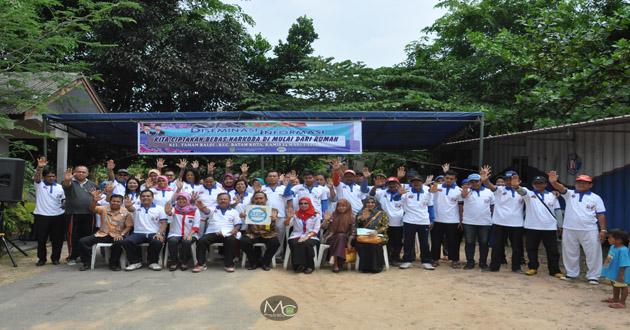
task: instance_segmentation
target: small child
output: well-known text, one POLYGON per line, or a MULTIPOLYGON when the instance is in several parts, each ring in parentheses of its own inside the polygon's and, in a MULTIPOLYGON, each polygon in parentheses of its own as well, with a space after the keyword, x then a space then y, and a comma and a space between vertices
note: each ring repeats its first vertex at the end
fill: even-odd
POLYGON ((620 230, 614 230, 608 233, 608 241, 611 246, 607 257, 604 263, 604 267, 602 273, 603 276, 611 281, 613 288, 613 297, 602 300, 602 302, 609 303, 609 308, 625 308, 625 304, 628 293, 628 285, 630 282, 630 253, 627 246, 628 234, 620 230))

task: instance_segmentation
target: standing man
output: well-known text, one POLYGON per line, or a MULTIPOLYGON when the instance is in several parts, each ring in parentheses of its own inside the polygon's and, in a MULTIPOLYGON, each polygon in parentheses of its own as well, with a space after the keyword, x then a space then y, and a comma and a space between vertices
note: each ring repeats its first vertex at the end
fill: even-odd
POLYGON ((348 169, 342 172, 342 165, 339 159, 332 160, 332 172, 333 184, 337 200, 344 199, 348 200, 351 205, 353 215, 356 215, 363 207, 363 201, 368 195, 369 191, 367 179, 362 181, 361 185, 356 184, 355 181, 356 173, 352 170, 348 169))
POLYGON ((526 238, 526 247, 528 258, 528 269, 525 274, 531 276, 536 274, 539 267, 538 256, 538 248, 542 239, 547 254, 549 274, 558 278, 562 278, 562 274, 559 267, 559 255, 557 239, 557 231, 561 230, 563 217, 559 202, 555 194, 546 190, 547 184, 547 179, 542 176, 536 176, 532 183, 533 191, 520 186, 520 181, 517 175, 513 175, 511 179, 511 185, 524 200, 526 206, 525 219, 524 225, 526 238))
POLYGON ((294 198, 293 199, 296 203, 293 205, 295 210, 295 205, 302 197, 307 197, 311 200, 314 207, 317 212, 322 212, 319 214, 323 215, 328 209, 328 199, 327 194, 324 188, 318 184, 313 173, 309 171, 303 172, 303 177, 304 183, 296 185, 292 188, 294 198))
MULTIPOLYGON (((403 245, 403 216, 404 214, 402 196, 402 192, 407 190, 399 190, 400 183, 397 177, 389 177, 386 181, 386 185, 387 189, 377 189, 376 186, 371 190, 370 195, 375 197, 383 210, 388 216, 388 227, 387 232, 388 238, 387 242, 390 262, 395 265, 402 262, 400 255, 403 245)), ((415 231, 410 241, 405 240, 405 249, 410 245, 414 252, 415 257, 415 231)), ((364 177, 369 177, 370 173, 364 170, 364 177)), ((407 268, 411 266, 411 262, 407 262, 408 266, 400 268, 407 268)))
POLYGON ((76 260, 81 254, 81 248, 78 244, 79 238, 88 236, 92 234, 94 230, 94 218, 93 214, 90 210, 90 206, 93 198, 90 192, 97 189, 97 185, 88 179, 89 171, 87 167, 82 165, 78 165, 74 169, 70 168, 66 170, 62 184, 66 198, 65 209, 67 228, 67 232, 66 236, 67 240, 69 255, 67 259, 68 265, 76 265, 76 260))
POLYGON ((576 176, 575 189, 568 189, 558 181, 557 172, 552 170, 548 174, 551 185, 560 192, 566 203, 565 216, 563 227, 562 253, 566 274, 563 279, 570 280, 574 279, 580 274, 580 267, 579 263, 581 246, 584 252, 588 269, 586 276, 589 284, 597 285, 602 269, 602 255, 601 244, 606 238, 607 231, 605 214, 606 210, 602 198, 591 191, 592 185, 592 177, 583 174, 576 176))
POLYGON ((400 266, 401 269, 409 268, 415 259, 415 237, 418 233, 420 244, 420 257, 422 267, 427 270, 434 270, 433 261, 431 258, 429 246, 429 233, 430 227, 435 218, 433 203, 433 195, 437 190, 437 184, 434 183, 428 191, 423 186, 423 179, 419 177, 415 177, 411 179, 411 187, 409 191, 401 187, 402 201, 402 207, 404 211, 403 221, 404 243, 404 251, 403 262, 400 266))
POLYGON ((293 210, 291 185, 290 183, 286 186, 279 184, 279 173, 275 170, 269 170, 266 175, 266 185, 262 187, 262 191, 267 195, 269 206, 278 210, 278 218, 276 222, 276 226, 280 247, 276 253, 276 256, 281 256, 284 247, 286 230, 285 223, 285 219, 293 217, 293 210))
POLYGON ((47 260, 46 244, 50 237, 52 249, 51 260, 54 265, 59 264, 64 237, 64 215, 63 203, 65 196, 62 186, 56 183, 56 177, 55 173, 46 168, 47 162, 46 157, 39 157, 37 167, 34 177, 36 200, 34 213, 35 217, 35 221, 34 228, 38 242, 37 249, 38 260, 36 266, 43 266, 47 260))
POLYGON ((463 230, 462 224, 463 216, 463 205, 460 203, 462 199, 462 189, 456 185, 457 173, 452 170, 447 170, 444 175, 444 182, 437 187, 437 191, 434 194, 434 205, 436 213, 435 220, 431 233, 431 250, 433 266, 437 266, 443 244, 446 245, 449 259, 453 268, 460 268, 459 258, 460 242, 459 231, 463 230))
POLYGON ((468 270, 474 268, 475 243, 478 242, 479 246, 479 266, 482 270, 488 268, 487 259, 489 249, 488 242, 492 221, 492 210, 495 203, 494 194, 488 189, 481 185, 481 175, 474 173, 468 176, 468 182, 470 186, 466 185, 462 190, 462 199, 464 200, 463 213, 463 223, 465 240, 466 266, 463 268, 468 270))
POLYGON ((106 165, 108 173, 108 179, 112 182, 114 187, 112 193, 124 196, 126 195, 126 188, 127 180, 130 178, 128 170, 123 168, 118 170, 116 175, 114 175, 115 162, 112 159, 108 160, 106 165))
MULTIPOLYGON (((499 185, 499 178, 495 186, 489 179, 491 172, 490 166, 485 165, 480 172, 481 180, 485 186, 494 193, 495 203, 494 210, 492 217, 493 230, 492 250, 490 266, 488 270, 494 272, 498 272, 502 263, 505 258, 505 245, 508 238, 512 244, 512 272, 518 273, 522 272, 520 266, 523 255, 523 226, 524 222, 523 211, 524 202, 522 196, 511 186, 507 186, 503 184, 499 185)), ((514 175, 518 178, 515 172, 509 171, 505 174, 505 180, 510 180, 514 175)))

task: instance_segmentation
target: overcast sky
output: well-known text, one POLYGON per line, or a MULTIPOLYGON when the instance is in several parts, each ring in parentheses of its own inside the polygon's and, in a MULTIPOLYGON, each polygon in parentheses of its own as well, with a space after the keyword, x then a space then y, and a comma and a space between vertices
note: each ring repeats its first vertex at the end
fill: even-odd
POLYGON ((224 2, 237 4, 256 21, 256 25, 251 28, 251 32, 262 34, 272 45, 276 45, 279 39, 285 40, 289 28, 299 16, 306 15, 314 20, 314 27, 320 38, 314 43, 315 54, 334 58, 339 61, 349 59, 355 61, 361 61, 371 67, 390 66, 405 61, 404 49, 406 44, 419 38, 422 29, 444 14, 443 9, 432 8, 439 1, 433 0, 275 0, 227 0, 224 2))

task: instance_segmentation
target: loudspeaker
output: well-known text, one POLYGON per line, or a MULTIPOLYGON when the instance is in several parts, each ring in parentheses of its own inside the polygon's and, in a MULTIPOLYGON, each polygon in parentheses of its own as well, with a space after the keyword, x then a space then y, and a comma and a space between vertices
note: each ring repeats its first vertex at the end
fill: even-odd
POLYGON ((23 189, 25 170, 25 161, 22 159, 0 157, 0 202, 17 202, 22 201, 23 189))

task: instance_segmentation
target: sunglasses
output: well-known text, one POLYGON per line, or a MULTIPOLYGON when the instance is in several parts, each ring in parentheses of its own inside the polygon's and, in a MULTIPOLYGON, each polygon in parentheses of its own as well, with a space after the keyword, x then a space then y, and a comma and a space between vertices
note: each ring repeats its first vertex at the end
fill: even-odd
POLYGON ((311 205, 308 203, 301 203, 298 205, 311 205))

